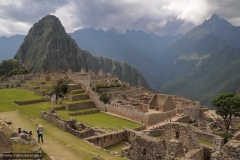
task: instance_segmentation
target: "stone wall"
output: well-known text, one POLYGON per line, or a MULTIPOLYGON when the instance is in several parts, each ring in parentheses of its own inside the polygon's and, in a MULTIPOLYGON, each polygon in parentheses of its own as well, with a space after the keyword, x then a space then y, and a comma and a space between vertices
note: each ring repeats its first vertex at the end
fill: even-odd
POLYGON ((151 136, 161 136, 163 134, 164 130, 165 129, 155 129, 151 130, 147 130, 143 131, 143 133, 148 135, 151 136))
POLYGON ((68 84, 68 89, 70 90, 74 90, 82 88, 81 87, 81 85, 79 84, 68 84))
POLYGON ((180 117, 176 120, 175 121, 175 122, 188 123, 189 123, 189 115, 184 115, 180 117))
POLYGON ((99 112, 99 109, 94 109, 87 111, 79 112, 67 113, 71 116, 76 116, 80 115, 91 114, 99 112))
POLYGON ((78 94, 70 95, 72 94, 68 95, 67 99, 71 101, 76 101, 80 100, 89 99, 89 95, 85 93, 86 94, 78 94))
POLYGON ((176 107, 175 103, 172 100, 170 96, 163 94, 155 94, 150 103, 150 109, 153 109, 158 110, 164 112, 174 110, 176 107))
POLYGON ((42 85, 40 87, 41 90, 51 90, 53 87, 52 86, 42 85))
POLYGON ((76 123, 76 120, 73 119, 68 121, 63 120, 55 113, 51 113, 41 112, 41 117, 46 120, 54 124, 64 130, 81 139, 84 138, 90 137, 94 135, 95 134, 93 129, 81 123, 76 123))
POLYGON ((184 108, 183 114, 186 115, 188 115, 192 118, 196 119, 200 119, 204 116, 204 112, 205 110, 201 108, 195 107, 187 107, 189 108, 184 108))
POLYGON ((123 117, 128 118, 137 122, 143 123, 146 124, 146 121, 144 119, 144 114, 140 109, 139 111, 138 106, 127 105, 113 104, 107 104, 106 106, 107 112, 113 113, 123 117))
POLYGON ((45 96, 46 95, 45 91, 39 90, 34 89, 34 91, 33 89, 34 94, 42 96, 45 96))
MULTIPOLYGON (((58 107, 51 107, 55 110, 65 110, 65 106, 60 106, 58 107)), ((49 107, 48 109, 50 109, 49 107)))
POLYGON ((183 123, 173 122, 172 123, 168 123, 165 127, 165 132, 162 134, 161 139, 164 140, 165 140, 166 144, 172 139, 177 139, 181 141, 184 147, 190 150, 191 149, 200 149, 201 147, 198 142, 197 138, 189 126, 189 125, 183 123))
POLYGON ((203 160, 204 158, 204 152, 203 148, 199 148, 201 149, 194 150, 188 158, 187 156, 188 159, 193 160, 203 160))
POLYGON ((91 101, 87 101, 89 102, 82 102, 69 104, 65 104, 65 109, 68 110, 77 110, 91 108, 95 106, 95 104, 91 101))
POLYGON ((143 135, 136 135, 136 137, 135 139, 128 148, 122 149, 121 155, 131 160, 165 160, 165 149, 164 144, 162 140, 158 140, 155 138, 143 135))
POLYGON ((91 143, 92 143, 97 146, 99 146, 103 148, 105 148, 112 145, 116 144, 125 140, 127 140, 131 142, 135 139, 135 137, 137 134, 137 132, 132 130, 126 129, 124 130, 113 132, 108 133, 95 136, 89 137, 84 139, 91 143))
POLYGON ((146 125, 144 125, 137 128, 132 129, 135 131, 141 131, 146 129, 146 125))
POLYGON ((176 105, 177 108, 181 108, 194 107, 198 107, 202 106, 199 104, 201 103, 197 101, 193 101, 185 98, 174 96, 172 94, 172 99, 176 105))
POLYGON ((200 139, 210 142, 214 143, 214 138, 216 137, 221 138, 221 137, 216 135, 205 132, 194 130, 192 130, 195 135, 196 135, 198 139, 200 139))
POLYGON ((43 98, 41 99, 32 100, 24 101, 12 101, 15 103, 19 105, 24 105, 38 103, 45 102, 45 99, 43 98))
POLYGON ((212 154, 211 159, 212 160, 239 160, 240 158, 240 142, 236 140, 230 140, 222 147, 221 151, 215 152, 212 154))
POLYGON ((89 87, 89 83, 87 81, 86 83, 82 84, 84 83, 81 83, 81 88, 85 90, 86 94, 87 92, 90 98, 94 103, 96 107, 100 109, 100 110, 105 112, 106 110, 106 108, 104 103, 100 101, 100 96, 96 93, 92 91, 91 87, 89 87))
MULTIPOLYGON (((11 153, 13 152, 12 143, 11 141, 5 132, 0 128, 0 153, 11 153)), ((0 158, 1 160, 1 156, 0 158)))
POLYGON ((176 116, 176 111, 174 108, 174 110, 166 112, 155 113, 149 114, 145 114, 144 116, 144 120, 145 124, 150 125, 154 125, 154 124, 168 120, 168 119, 173 117, 176 116))
POLYGON ((103 148, 105 148, 114 144, 116 144, 123 141, 127 139, 127 133, 124 131, 117 131, 119 132, 108 133, 104 135, 95 136, 88 138, 86 138, 87 141, 103 148))
POLYGON ((203 149, 204 160, 210 160, 212 152, 213 152, 212 147, 202 144, 200 145, 204 148, 203 149))
POLYGON ((232 138, 233 139, 240 141, 240 131, 239 131, 235 133, 232 138))

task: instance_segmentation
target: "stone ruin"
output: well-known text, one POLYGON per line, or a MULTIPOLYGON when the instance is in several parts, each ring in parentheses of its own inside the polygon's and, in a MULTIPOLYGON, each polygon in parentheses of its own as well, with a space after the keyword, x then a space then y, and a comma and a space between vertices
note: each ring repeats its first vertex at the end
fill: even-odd
POLYGON ((123 149, 122 154, 126 157, 132 160, 147 159, 170 160, 178 158, 187 159, 202 160, 204 156, 203 152, 203 148, 200 146, 196 137, 188 125, 180 123, 170 123, 165 126, 165 129, 162 135, 161 139, 158 139, 144 135, 137 135, 135 139, 128 148, 123 149))
POLYGON ((55 111, 53 113, 51 109, 51 113, 41 112, 41 117, 46 120, 54 124, 59 127, 63 130, 64 130, 81 139, 89 137, 100 134, 101 133, 105 133, 105 131, 97 129, 94 129, 88 126, 83 123, 77 123, 77 120, 75 119, 68 120, 64 120, 59 117, 55 111))
POLYGON ((11 141, 5 132, 0 128, 0 153, 11 153, 13 152, 12 143, 11 141))

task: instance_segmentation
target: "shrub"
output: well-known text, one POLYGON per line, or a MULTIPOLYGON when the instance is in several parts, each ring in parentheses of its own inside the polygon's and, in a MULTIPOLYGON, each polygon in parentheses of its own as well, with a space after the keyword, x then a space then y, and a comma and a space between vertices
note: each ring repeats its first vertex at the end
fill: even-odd
POLYGON ((102 93, 100 96, 100 101, 103 101, 105 105, 106 104, 109 103, 110 98, 106 93, 102 93))

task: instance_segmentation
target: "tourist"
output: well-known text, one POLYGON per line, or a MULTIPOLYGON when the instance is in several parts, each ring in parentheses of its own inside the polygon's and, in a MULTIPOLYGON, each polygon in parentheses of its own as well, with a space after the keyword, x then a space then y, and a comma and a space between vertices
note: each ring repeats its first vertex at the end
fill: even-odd
POLYGON ((18 133, 20 134, 22 132, 20 127, 19 129, 18 127, 18 133))
POLYGON ((38 143, 40 143, 40 138, 43 144, 43 128, 40 124, 37 128, 38 138, 38 143))

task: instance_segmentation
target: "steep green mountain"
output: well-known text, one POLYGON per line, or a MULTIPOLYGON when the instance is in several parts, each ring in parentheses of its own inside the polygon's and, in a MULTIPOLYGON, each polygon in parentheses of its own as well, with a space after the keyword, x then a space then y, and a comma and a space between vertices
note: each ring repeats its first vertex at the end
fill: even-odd
POLYGON ((87 71, 91 69, 96 73, 102 68, 106 73, 111 73, 118 76, 122 80, 129 83, 134 86, 139 85, 149 88, 148 83, 137 69, 133 68, 125 63, 121 63, 117 61, 110 59, 102 57, 95 57, 87 51, 80 49, 72 38, 66 33, 64 28, 61 23, 57 17, 51 15, 47 15, 33 25, 28 34, 25 38, 18 51, 14 58, 18 60, 22 63, 28 68, 30 72, 45 72, 66 71, 67 69, 71 69, 74 71, 79 71, 84 67, 87 71))
POLYGON ((5 79, 3 78, 8 77, 14 75, 20 74, 24 74, 28 73, 28 70, 20 63, 19 62, 19 61, 11 59, 7 60, 3 60, 1 64, 0 62, 0 78, 1 78, 5 79))
POLYGON ((196 38, 194 39, 200 38, 208 34, 212 34, 216 35, 221 38, 225 40, 229 43, 229 45, 239 48, 240 48, 240 27, 233 26, 232 24, 227 21, 223 19, 219 19, 217 15, 215 13, 209 20, 205 20, 202 24, 196 27, 190 31, 184 36, 190 38, 196 38))
POLYGON ((16 53, 19 47, 23 41, 25 36, 21 35, 13 35, 15 36, 8 37, 8 38, 3 36, 3 37, 0 38, 0 61, 9 59, 13 58, 13 57, 16 53))
POLYGON ((157 89, 158 82, 161 77, 157 68, 159 61, 156 61, 163 51, 169 46, 179 39, 182 35, 174 36, 167 35, 163 37, 157 36, 153 34, 147 34, 141 31, 128 31, 122 35, 114 30, 113 29, 109 31, 97 30, 91 29, 84 29, 76 31, 70 34, 76 42, 78 46, 89 51, 94 55, 100 56, 99 55, 118 60, 118 61, 125 62, 136 68, 141 72, 148 82, 152 88, 157 89))
MULTIPOLYGON (((160 91, 164 93, 175 94, 195 100, 200 101, 203 105, 211 106, 210 101, 219 94, 226 92, 230 92, 237 93, 240 87, 240 80, 239 82, 240 74, 240 49, 231 44, 228 38, 224 39, 216 34, 212 34, 214 31, 211 24, 216 23, 216 15, 213 15, 210 19, 206 21, 201 25, 188 32, 184 37, 168 48, 165 54, 162 58, 163 63, 159 66, 161 74, 163 78, 159 81, 160 87, 160 91), (211 26, 205 30, 202 29, 207 26, 211 26)), ((222 23, 218 23, 215 28, 221 28, 222 23)), ((229 24, 224 20, 218 20, 220 21, 229 24)))

